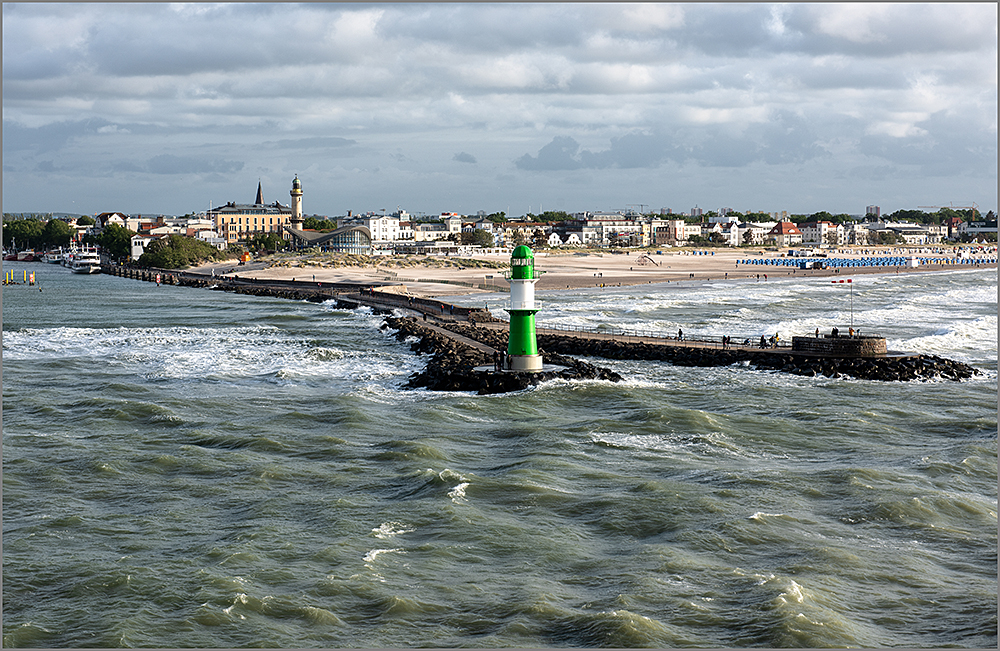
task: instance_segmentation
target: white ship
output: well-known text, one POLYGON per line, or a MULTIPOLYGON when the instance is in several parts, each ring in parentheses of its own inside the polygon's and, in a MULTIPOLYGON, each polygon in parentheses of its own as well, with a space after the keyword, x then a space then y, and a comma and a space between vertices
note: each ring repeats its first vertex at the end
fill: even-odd
POLYGON ((73 252, 72 256, 67 265, 73 273, 84 274, 92 274, 101 272, 101 262, 100 257, 96 250, 88 249, 84 249, 73 252))

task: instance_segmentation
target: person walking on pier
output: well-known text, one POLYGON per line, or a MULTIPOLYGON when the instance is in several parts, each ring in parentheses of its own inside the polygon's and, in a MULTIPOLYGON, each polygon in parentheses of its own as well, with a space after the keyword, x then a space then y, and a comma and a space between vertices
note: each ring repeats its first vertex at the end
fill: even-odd
POLYGON ((683 330, 680 328, 679 327, 677 337, 678 341, 683 341, 683 330))

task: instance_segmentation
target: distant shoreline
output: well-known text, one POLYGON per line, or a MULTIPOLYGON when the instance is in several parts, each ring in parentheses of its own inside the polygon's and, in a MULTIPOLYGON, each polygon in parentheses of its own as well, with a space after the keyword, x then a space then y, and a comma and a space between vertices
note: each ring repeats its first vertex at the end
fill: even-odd
MULTIPOLYGON (((838 269, 799 269, 741 264, 736 262, 757 257, 785 259, 772 251, 754 250, 715 250, 713 255, 695 255, 690 251, 667 249, 661 254, 633 251, 623 254, 590 251, 585 254, 536 252, 536 269, 543 273, 535 288, 541 291, 644 285, 687 286, 703 281, 769 280, 795 278, 849 277, 874 274, 923 273, 997 267, 996 263, 971 262, 967 264, 941 265, 923 265, 916 267, 857 267, 838 269)), ((331 266, 330 260, 315 259, 316 264, 310 264, 308 260, 275 259, 238 266, 231 262, 205 265, 187 270, 192 272, 246 278, 306 281, 311 282, 398 283, 404 285, 407 293, 416 296, 449 296, 506 291, 508 286, 503 276, 508 256, 484 255, 467 258, 388 258, 367 266, 331 266), (490 266, 458 266, 467 259, 490 266), (407 261, 405 266, 393 266, 394 261, 407 261)), ((855 249, 831 252, 831 257, 848 258, 874 257, 877 252, 898 251, 897 255, 916 255, 947 258, 954 257, 929 254, 906 253, 904 249, 878 247, 864 250, 855 249)))

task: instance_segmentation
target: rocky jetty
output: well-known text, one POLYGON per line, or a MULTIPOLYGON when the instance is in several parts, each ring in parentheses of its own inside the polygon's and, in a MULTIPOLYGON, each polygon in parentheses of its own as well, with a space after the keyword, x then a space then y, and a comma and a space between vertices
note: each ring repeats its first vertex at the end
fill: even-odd
MULTIPOLYGON (((538 333, 537 338, 539 349, 547 356, 553 353, 612 359, 663 361, 680 366, 723 366, 741 364, 757 368, 813 377, 820 375, 833 378, 844 376, 876 381, 908 381, 941 378, 956 381, 970 378, 980 373, 970 365, 932 355, 891 355, 871 357, 840 357, 797 354, 775 349, 719 349, 594 339, 565 335, 538 333)), ((506 347, 506 333, 457 323, 444 326, 457 333, 499 349, 506 347)))
MULTIPOLYGON (((519 390, 554 378, 622 380, 617 373, 567 356, 579 356, 668 362, 680 366, 724 366, 736 364, 806 376, 846 377, 882 381, 906 381, 940 379, 960 381, 981 373, 970 365, 933 355, 915 354, 855 355, 781 349, 713 348, 652 343, 639 343, 556 334, 537 334, 537 343, 545 364, 567 367, 558 371, 528 372, 475 372, 475 366, 493 365, 487 355, 421 325, 413 318, 388 317, 383 327, 395 329, 400 340, 416 336, 415 352, 433 354, 426 370, 410 378, 409 386, 443 390, 476 391, 480 393, 496 393, 519 390)), ((104 265, 104 273, 164 284, 197 287, 251 295, 320 302, 336 298, 340 307, 355 308, 358 303, 339 299, 340 292, 357 292, 356 284, 319 283, 315 286, 292 282, 215 277, 160 269, 145 269, 104 265)), ((502 351, 507 349, 507 331, 479 326, 501 321, 488 312, 475 308, 447 306, 470 321, 442 324, 449 330, 502 351)), ((444 314, 446 304, 426 299, 414 299, 414 307, 444 314)), ((378 313, 390 313, 394 305, 387 305, 383 308, 371 308, 378 313)))
POLYGON ((478 371, 475 367, 492 366, 493 362, 489 355, 439 333, 425 326, 413 317, 389 317, 385 318, 382 328, 395 330, 397 340, 402 341, 412 337, 417 338, 411 345, 411 350, 419 354, 428 353, 432 355, 425 369, 412 375, 405 386, 409 388, 425 388, 438 391, 474 391, 480 394, 495 394, 522 390, 549 380, 558 379, 596 379, 620 382, 622 377, 615 372, 558 354, 543 354, 544 364, 562 367, 555 370, 544 370, 540 372, 478 371))

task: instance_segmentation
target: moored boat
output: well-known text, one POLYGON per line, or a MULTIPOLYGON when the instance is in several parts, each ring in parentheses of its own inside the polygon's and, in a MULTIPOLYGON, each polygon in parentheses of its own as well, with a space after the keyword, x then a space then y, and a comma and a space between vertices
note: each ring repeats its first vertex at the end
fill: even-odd
POLYGON ((64 258, 65 254, 61 248, 57 251, 49 251, 44 254, 43 258, 44 262, 51 264, 61 264, 64 258))
POLYGON ((101 269, 101 262, 99 254, 96 250, 88 249, 84 249, 75 252, 69 265, 69 267, 73 273, 82 274, 89 274, 100 273, 101 269))

